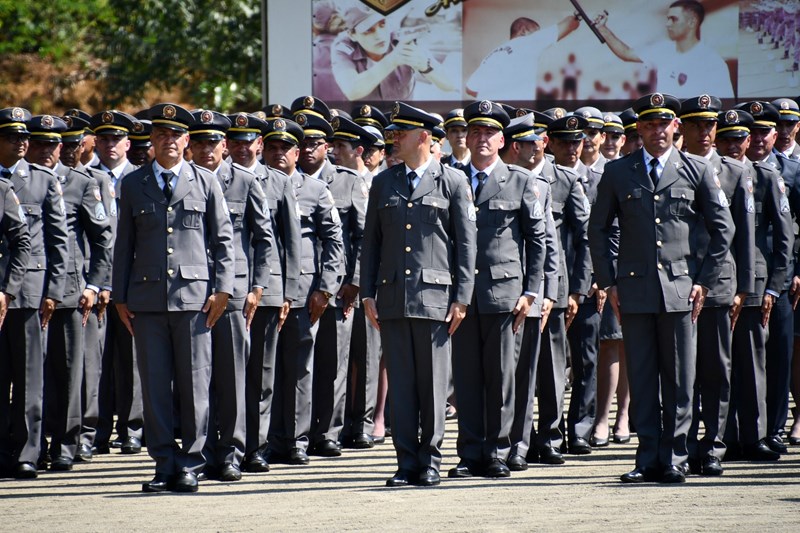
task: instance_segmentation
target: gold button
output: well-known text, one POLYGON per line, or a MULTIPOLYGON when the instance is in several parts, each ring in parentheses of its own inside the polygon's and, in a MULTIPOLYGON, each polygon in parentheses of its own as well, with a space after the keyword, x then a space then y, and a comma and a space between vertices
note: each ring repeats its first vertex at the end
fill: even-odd
POLYGON ((654 197, 654 200, 659 200, 660 198, 660 197, 657 193, 654 197))
POLYGON ((476 213, 480 211, 480 208, 478 207, 475 208, 476 213))
POLYGON ((235 209, 230 209, 228 210, 232 213, 235 213, 236 212, 235 209))
POLYGON ((37 268, 42 268, 42 267, 41 263, 37 263, 37 268))
POLYGON ((479 274, 479 270, 477 269, 475 269, 475 274, 479 274))
POLYGON ((686 274, 690 273, 689 272, 688 269, 684 270, 685 275, 686 274))
POLYGON ((627 197, 627 199, 631 199, 632 197, 632 196, 630 193, 627 197))
POLYGON ((167 209, 168 212, 172 212, 173 211, 173 207, 171 206, 170 205, 167 209))
POLYGON ((197 211, 199 210, 198 206, 194 206, 194 210, 197 211))
MULTIPOLYGON (((140 214, 144 214, 145 210, 143 208, 140 212, 140 214)), ((30 210, 29 211, 30 213, 30 210)))
POLYGON ((433 207, 438 207, 438 203, 434 201, 433 204, 432 202, 433 207))
POLYGON ((684 199, 686 198, 685 194, 683 194, 682 193, 681 198, 684 199))
POLYGON ((630 276, 635 276, 635 272, 631 271, 633 272, 630 272, 630 276))
POLYGON ((147 276, 143 276, 143 281, 147 281, 147 276))
POLYGON ((660 224, 661 222, 660 218, 656 218, 655 221, 656 224, 660 224))
POLYGON ((413 207, 413 203, 412 202, 408 202, 407 205, 408 208, 412 208, 413 207))
POLYGON ((301 274, 304 274, 305 273, 304 269, 301 269, 301 274))
POLYGON ((198 274, 194 274, 194 278, 197 279, 198 279, 199 275, 198 277, 198 274))
POLYGON ((172 254, 174 251, 174 249, 170 247, 170 248, 167 249, 168 254, 172 254))
POLYGON ((410 269, 406 269, 405 272, 406 275, 410 275, 411 274, 411 270, 410 269))
POLYGON ((386 278, 385 280, 384 278, 382 281, 383 284, 386 284, 387 282, 386 278))
POLYGON ((661 263, 658 263, 657 267, 659 270, 663 269, 663 267, 661 263))
POLYGON ((505 279, 506 278, 508 278, 508 274, 506 271, 504 274, 505 279))
POLYGON ((407 224, 406 227, 407 230, 409 230, 413 227, 412 226, 411 224, 407 224))
POLYGON ((657 246, 660 247, 662 246, 662 240, 661 242, 660 240, 656 242, 657 246))
POLYGON ((435 278, 434 283, 439 283, 439 279, 437 278, 435 278))
MULTIPOLYGON (((28 211, 29 214, 30 212, 31 214, 32 210, 29 206, 28 211)), ((144 212, 143 210, 142 213, 144 212)))
POLYGON ((168 271, 167 271, 169 275, 173 275, 174 274, 174 270, 172 269, 168 269, 168 271))
POLYGON ((168 227, 167 230, 167 232, 171 234, 174 231, 172 227, 168 227))
POLYGON ((411 247, 406 247, 405 250, 407 252, 411 252, 411 247))

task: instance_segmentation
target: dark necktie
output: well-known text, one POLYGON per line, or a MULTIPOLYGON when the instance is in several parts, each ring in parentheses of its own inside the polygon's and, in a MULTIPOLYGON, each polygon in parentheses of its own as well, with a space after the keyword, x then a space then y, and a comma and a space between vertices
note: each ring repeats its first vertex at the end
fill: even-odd
POLYGON ((168 203, 170 201, 172 196, 173 190, 171 183, 172 178, 174 177, 174 173, 170 171, 164 171, 161 176, 164 182, 164 185, 162 189, 164 195, 168 203))
POLYGON ((3 179, 10 180, 10 179, 12 175, 11 171, 5 168, 0 171, 0 175, 3 179))
POLYGON ((479 172, 476 174, 476 178, 478 181, 475 191, 475 202, 477 202, 479 196, 483 188, 487 175, 483 172, 479 172))
POLYGON ((414 180, 415 180, 417 176, 416 172, 412 171, 407 174, 408 187, 410 192, 412 195, 415 189, 414 180))
POLYGON ((654 186, 657 185, 658 179, 657 167, 659 163, 658 159, 654 158, 650 161, 651 168, 649 174, 649 175, 654 186))

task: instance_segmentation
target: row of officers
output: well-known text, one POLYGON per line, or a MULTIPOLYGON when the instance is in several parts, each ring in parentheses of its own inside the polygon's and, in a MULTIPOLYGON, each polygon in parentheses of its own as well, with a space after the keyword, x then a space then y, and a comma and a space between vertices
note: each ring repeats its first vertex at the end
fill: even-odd
POLYGON ((635 469, 621 477, 623 482, 683 482, 687 474, 721 475, 723 459, 776 460, 786 449, 781 436, 787 419, 794 308, 800 293, 792 219, 800 211, 800 165, 795 141, 800 115, 795 101, 748 102, 726 111, 715 96, 703 95, 682 102, 658 92, 640 99, 619 116, 593 109, 533 111, 482 100, 443 117, 398 102, 388 115, 366 104, 348 115, 309 95, 256 113, 228 115, 162 103, 132 116, 118 111, 32 116, 23 108, 0 109, 0 191, 3 195, 0 312, 0 475, 35 478, 39 467, 63 472, 116 444, 123 453, 140 453, 144 436, 157 470, 144 492, 194 492, 202 479, 239 480, 242 471, 267 472, 271 461, 307 465, 310 454, 340 456, 342 444, 365 449, 384 439, 376 424, 381 360, 387 369, 392 435, 399 467, 387 486, 438 485, 448 397, 458 404, 458 463, 447 476, 499 478, 527 468, 528 461, 563 464, 563 452, 582 454, 609 444, 608 410, 619 379, 616 442, 629 440, 626 385, 630 384, 631 420, 639 438, 635 469), (609 376, 599 366, 606 351, 625 363, 629 376, 609 376), (565 422, 563 403, 569 359, 574 389, 565 422), (775 149, 779 131, 792 137, 790 145, 775 149), (446 136, 454 152, 442 158, 439 147, 446 136))

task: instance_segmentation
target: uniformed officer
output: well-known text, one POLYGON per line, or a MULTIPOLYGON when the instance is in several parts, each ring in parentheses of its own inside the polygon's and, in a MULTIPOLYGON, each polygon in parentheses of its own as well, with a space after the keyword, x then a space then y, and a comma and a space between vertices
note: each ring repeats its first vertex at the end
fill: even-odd
POLYGON ((368 105, 361 105, 354 108, 351 113, 351 120, 362 127, 367 126, 371 126, 383 131, 389 124, 387 117, 376 107, 368 105))
POLYGON ((439 120, 428 113, 400 102, 395 104, 390 130, 395 131, 395 148, 405 163, 386 170, 375 178, 371 189, 361 260, 361 292, 366 316, 380 333, 388 368, 393 438, 399 469, 387 482, 387 486, 398 487, 413 484, 424 486, 438 485, 450 359, 450 336, 457 330, 465 316, 473 292, 476 245, 475 214, 468 185, 462 173, 433 161, 430 152, 430 137, 439 120))
POLYGON ((469 104, 463 112, 467 125, 467 143, 472 157, 468 171, 474 193, 477 229, 475 287, 471 305, 473 311, 467 315, 462 328, 453 337, 453 374, 459 409, 458 465, 448 473, 448 477, 469 477, 477 474, 492 478, 509 477, 510 471, 506 463, 511 446, 510 433, 514 416, 514 379, 525 320, 531 307, 535 305, 542 278, 545 253, 545 215, 535 178, 521 167, 505 164, 498 156, 499 149, 505 142, 503 131, 511 119, 499 104, 486 100, 469 104))
POLYGON ((47 340, 45 367, 45 428, 51 437, 49 455, 51 459, 50 471, 71 471, 81 437, 82 401, 82 389, 84 362, 84 328, 102 284, 107 281, 111 266, 112 232, 96 180, 85 173, 65 166, 57 167, 62 134, 69 127, 62 119, 48 115, 33 116, 27 123, 35 149, 28 152, 25 159, 55 171, 61 189, 69 241, 64 297, 59 308, 53 312, 47 340))
POLYGON ((269 250, 269 281, 264 289, 250 328, 251 351, 246 368, 245 401, 246 435, 245 456, 242 467, 249 472, 268 472, 269 468, 266 450, 272 412, 278 332, 288 315, 291 302, 298 298, 301 248, 300 220, 292 183, 287 175, 279 170, 266 167, 257 160, 263 146, 263 134, 267 132, 268 123, 252 114, 240 113, 228 116, 232 124, 227 131, 228 150, 234 164, 240 165, 255 174, 264 192, 269 210, 274 241, 269 250))
POLYGON ((362 156, 368 174, 365 174, 365 180, 370 187, 372 177, 380 171, 380 167, 384 164, 385 152, 385 140, 383 131, 375 127, 367 125, 363 128, 374 137, 375 141, 366 148, 362 156))
POLYGON ((96 141, 96 137, 89 125, 91 121, 92 116, 88 113, 82 110, 75 108, 71 108, 65 112, 64 116, 77 117, 82 120, 86 121, 87 125, 84 131, 84 149, 80 159, 81 166, 91 166, 96 164, 98 160, 95 151, 96 141))
POLYGON ((466 144, 467 124, 464 118, 464 111, 461 107, 452 110, 445 116, 444 125, 448 142, 451 148, 451 153, 443 157, 443 163, 460 170, 464 170, 469 165, 470 159, 470 151, 466 144))
POLYGON ((606 137, 600 148, 601 154, 608 160, 613 160, 619 158, 621 154, 620 152, 626 141, 626 138, 624 126, 619 116, 613 113, 607 113, 603 115, 604 124, 602 130, 606 137))
MULTIPOLYGON (((341 287, 329 297, 329 304, 321 316, 315 346, 311 414, 310 453, 328 457, 341 455, 339 438, 344 426, 345 403, 350 345, 353 323, 353 311, 357 298, 360 280, 359 260, 367 199, 367 187, 362 177, 352 169, 331 164, 328 160, 328 139, 335 136, 333 127, 310 107, 305 106, 298 109, 296 119, 304 131, 298 166, 308 178, 325 182, 333 198, 337 213, 334 219, 340 222, 344 255, 340 269, 341 287)), ((354 127, 361 128, 345 118, 334 117, 334 125, 339 127, 340 121, 346 121, 354 127)), ((347 132, 340 131, 338 138, 347 137, 347 132)))
POLYGON ((307 464, 309 442, 312 420, 312 388, 314 364, 314 347, 320 319, 331 298, 341 288, 343 251, 341 226, 333 197, 325 182, 297 171, 297 163, 300 152, 298 146, 304 137, 303 129, 295 122, 282 119, 268 120, 264 138, 264 160, 271 167, 276 168, 287 174, 294 189, 301 223, 301 256, 298 295, 291 303, 291 309, 280 333, 279 353, 276 363, 276 391, 269 438, 270 456, 294 464, 307 464))
POLYGON ((515 394, 514 417, 510 433, 511 445, 507 465, 511 471, 522 471, 528 469, 527 458, 533 421, 533 406, 542 333, 558 295, 559 250, 558 237, 552 215, 552 194, 549 180, 541 174, 544 163, 544 139, 536 132, 543 133, 544 125, 536 125, 534 112, 518 111, 504 131, 506 143, 500 153, 506 163, 520 166, 532 172, 535 179, 534 192, 542 205, 545 217, 545 238, 546 252, 544 266, 544 278, 536 291, 540 299, 530 308, 525 323, 515 375, 515 394))
POLYGON ((696 321, 709 286, 718 278, 733 235, 733 225, 727 204, 721 201, 711 167, 704 159, 681 153, 673 147, 672 138, 677 126, 676 114, 680 107, 679 100, 669 95, 656 93, 639 98, 633 106, 638 115, 638 126, 645 148, 606 165, 590 220, 590 241, 595 275, 599 286, 607 287, 609 301, 620 315, 629 367, 633 417, 639 439, 635 469, 620 478, 625 483, 652 481, 676 483, 685 481, 684 465, 688 457, 686 441, 691 419, 691 406, 696 366, 696 321), (709 235, 705 258, 699 263, 695 227, 704 222, 709 235), (620 242, 616 264, 609 246, 613 221, 617 216, 619 220, 620 242))
POLYGON ((755 288, 745 299, 733 333, 730 403, 724 437, 726 447, 725 460, 734 460, 742 457, 754 461, 778 460, 780 456, 763 441, 767 435, 766 342, 769 332, 768 323, 776 295, 782 292, 791 273, 790 269, 793 239, 791 214, 785 186, 779 173, 765 162, 752 162, 746 156, 754 121, 753 116, 743 110, 729 110, 718 114, 719 124, 715 141, 720 154, 742 162, 746 168, 748 193, 752 189, 756 226, 755 288))
POLYGON ((212 360, 211 329, 223 313, 233 292, 235 263, 232 227, 220 184, 212 173, 183 161, 183 153, 188 141, 187 127, 193 119, 188 111, 174 104, 158 104, 150 109, 155 160, 127 176, 123 181, 120 199, 118 229, 114 252, 113 295, 121 320, 135 337, 144 398, 148 452, 156 461, 156 476, 141 487, 146 492, 196 492, 198 475, 206 464, 201 450, 205 444, 209 412, 208 398, 212 360), (174 440, 173 389, 179 401, 181 444, 179 449, 174 440))
POLYGON ((154 156, 153 146, 150 137, 152 130, 152 126, 150 120, 146 118, 148 109, 144 109, 137 113, 134 117, 136 119, 133 123, 132 128, 128 136, 130 143, 130 147, 127 154, 129 161, 136 166, 142 166, 152 161, 154 156))
MULTIPOLYGON (((705 158, 711 163, 714 180, 720 200, 728 204, 735 226, 735 234, 730 253, 723 261, 721 274, 708 289, 703 311, 697 320, 697 371, 694 392, 692 423, 688 438, 689 464, 694 473, 712 476, 722 474, 721 461, 725 453, 724 436, 730 399, 731 383, 731 348, 733 329, 745 298, 754 291, 755 253, 755 205, 752 191, 752 176, 740 162, 718 154, 714 149, 718 117, 722 104, 718 97, 707 95, 701 95, 682 101, 680 111, 681 126, 686 152, 705 158), (704 429, 702 439, 698 440, 699 425, 702 419, 704 429)), ((707 233, 701 231, 698 259, 702 260, 708 240, 707 233)))
POLYGON ((581 162, 587 167, 593 170, 601 172, 607 159, 602 153, 602 147, 606 139, 605 124, 605 119, 603 114, 598 108, 590 106, 587 106, 576 109, 572 115, 584 117, 587 121, 586 128, 584 129, 583 148, 580 155, 581 162))
MULTIPOLYGON (((124 454, 141 453, 143 430, 143 409, 141 385, 133 338, 119 317, 116 306, 111 305, 109 309, 102 360, 102 370, 99 394, 99 418, 95 443, 96 453, 109 453, 109 446, 119 447, 124 454), (110 440, 115 412, 117 417, 115 426, 117 437, 115 441, 110 440)), ((116 221, 123 178, 138 168, 127 160, 127 152, 130 146, 129 135, 135 125, 131 116, 121 112, 111 110, 98 113, 91 117, 90 126, 96 134, 98 162, 87 167, 98 181, 106 181, 97 174, 106 174, 114 191, 101 187, 102 191, 108 190, 110 196, 108 214, 113 227, 116 221)), ((98 298, 100 304, 112 301, 110 283, 103 287, 98 298)))
POLYGON ((222 158, 226 148, 225 134, 232 122, 225 116, 214 111, 201 109, 193 112, 193 121, 189 127, 190 145, 193 163, 212 172, 221 184, 233 228, 235 255, 235 263, 233 293, 228 300, 227 308, 212 331, 212 382, 210 401, 209 429, 204 452, 206 460, 205 476, 223 481, 237 481, 241 479, 241 465, 245 452, 245 369, 250 352, 250 339, 249 330, 264 289, 269 283, 269 258, 273 244, 272 225, 266 200, 256 176, 239 165, 226 163, 222 158))
POLYGON ((637 115, 632 108, 627 108, 619 115, 625 131, 626 140, 620 152, 621 155, 627 155, 641 148, 642 144, 641 136, 639 136, 637 122, 638 118, 637 115))
POLYGON ((800 107, 797 102, 789 98, 780 98, 770 102, 779 110, 780 116, 776 126, 777 136, 775 142, 775 149, 787 157, 796 160, 800 160, 800 145, 796 142, 795 138, 800 132, 800 107))
MULTIPOLYGON (((61 186, 51 170, 23 159, 28 149, 30 134, 25 124, 32 117, 28 110, 15 107, 0 110, 0 179, 13 186, 30 232, 30 258, 19 290, 9 292, 13 299, 8 305, 8 309, 0 336, 0 359, 2 365, 3 392, 13 385, 12 396, 3 393, 0 434, 2 460, 13 476, 19 478, 36 478, 41 449, 42 431, 44 351, 42 330, 46 329, 58 302, 62 301, 66 282, 68 240, 61 186)), ((20 256, 14 250, 14 245, 20 244, 20 235, 0 241, 0 266, 21 276, 20 256)))

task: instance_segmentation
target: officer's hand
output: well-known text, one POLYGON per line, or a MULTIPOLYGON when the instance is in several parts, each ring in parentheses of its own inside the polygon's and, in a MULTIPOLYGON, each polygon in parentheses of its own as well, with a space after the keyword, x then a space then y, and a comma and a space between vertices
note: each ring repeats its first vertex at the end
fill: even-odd
POLYGON ((596 293, 597 299, 597 312, 602 314, 605 304, 607 300, 607 292, 601 289, 597 289, 596 293))
POLYGON ((705 298, 708 291, 707 288, 700 285, 693 285, 689 298, 689 302, 693 304, 692 309, 692 322, 695 323, 703 307, 705 298))
POLYGON ((245 303, 245 307, 243 311, 244 316, 246 319, 246 328, 249 332, 253 318, 258 307, 258 303, 260 302, 263 291, 262 287, 255 287, 252 291, 248 293, 245 303))
POLYGON ((359 287, 352 284, 344 284, 337 294, 336 298, 341 302, 343 309, 344 316, 348 317, 352 311, 359 292, 359 287))
POLYGON ((110 302, 111 298, 111 291, 107 290, 101 290, 99 294, 96 302, 98 313, 98 321, 102 321, 105 312, 107 307, 110 302))
POLYGON ((2 326, 6 316, 10 299, 4 292, 0 292, 0 331, 2 328, 2 326))
POLYGON ((82 312, 82 326, 85 327, 89 316, 92 310, 96 296, 97 296, 94 290, 86 288, 83 292, 81 297, 79 301, 79 307, 82 312))
POLYGON ((615 315, 618 321, 621 321, 620 303, 619 300, 617 286, 615 285, 607 288, 607 296, 608 300, 611 305, 615 315))
POLYGON ((775 302, 775 298, 772 294, 765 293, 763 297, 762 304, 761 308, 762 316, 761 324, 763 328, 767 327, 772 309, 775 302))
POLYGON ((369 321, 376 330, 380 331, 380 326, 378 313, 375 301, 373 298, 366 298, 362 300, 362 304, 364 308, 365 315, 369 321))
POLYGON ((519 299, 512 312, 516 316, 512 328, 514 334, 517 334, 527 315, 530 309, 535 304, 535 296, 523 294, 519 299))
POLYGON ((285 300, 282 305, 279 315, 279 320, 277 330, 280 331, 288 316, 290 309, 290 300, 285 300))
POLYGON ((730 309, 731 327, 731 331, 733 331, 739 316, 745 299, 748 293, 737 293, 734 297, 733 304, 730 309))
POLYGON ((328 304, 328 299, 322 291, 317 290, 312 293, 308 302, 308 306, 310 317, 310 321, 313 326, 322 315, 328 304))
POLYGON ((131 320, 135 317, 134 313, 130 312, 126 304, 122 303, 116 303, 115 305, 121 321, 122 321, 126 328, 133 337, 134 335, 133 327, 131 320))
POLYGON ((793 310, 797 308, 798 301, 800 301, 800 277, 794 276, 790 285, 789 294, 792 299, 793 310))
POLYGON ((445 322, 450 323, 450 326, 448 330, 449 335, 453 335, 460 325, 466 315, 467 309, 466 305, 455 302, 453 302, 450 307, 448 314, 446 315, 445 322))
POLYGON ((41 324, 42 330, 46 329, 49 323, 49 321, 56 307, 56 301, 50 298, 43 298, 40 308, 41 320, 41 324))
POLYGON ((540 333, 544 331, 553 307, 554 302, 548 298, 544 298, 542 305, 541 314, 540 324, 539 329, 540 329, 540 333))
POLYGON ((579 308, 579 304, 580 294, 576 293, 568 295, 568 305, 565 319, 565 323, 566 329, 570 329, 569 328, 572 322, 577 314, 579 308))
POLYGON ((210 329, 212 328, 225 311, 229 297, 228 293, 218 292, 210 296, 201 311, 207 314, 206 327, 210 329))

